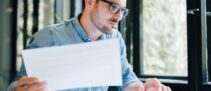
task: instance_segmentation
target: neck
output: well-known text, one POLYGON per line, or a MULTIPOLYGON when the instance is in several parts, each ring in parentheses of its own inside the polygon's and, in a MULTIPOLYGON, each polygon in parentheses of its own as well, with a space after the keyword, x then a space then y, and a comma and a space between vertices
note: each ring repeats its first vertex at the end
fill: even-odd
POLYGON ((80 18, 80 20, 79 20, 82 27, 92 41, 96 41, 102 34, 102 32, 100 32, 98 28, 95 26, 91 20, 89 15, 85 13, 84 12, 80 18))

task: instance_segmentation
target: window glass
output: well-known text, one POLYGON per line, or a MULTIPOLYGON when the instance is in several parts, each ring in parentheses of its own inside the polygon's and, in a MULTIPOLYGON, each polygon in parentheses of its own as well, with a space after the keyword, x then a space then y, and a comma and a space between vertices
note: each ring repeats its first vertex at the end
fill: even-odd
POLYGON ((143 58, 142 57, 143 63, 143 72, 142 74, 146 75, 150 75, 171 76, 187 76, 187 26, 186 1, 184 0, 143 0, 143 32, 142 36, 143 40, 142 44, 143 46, 143 58))

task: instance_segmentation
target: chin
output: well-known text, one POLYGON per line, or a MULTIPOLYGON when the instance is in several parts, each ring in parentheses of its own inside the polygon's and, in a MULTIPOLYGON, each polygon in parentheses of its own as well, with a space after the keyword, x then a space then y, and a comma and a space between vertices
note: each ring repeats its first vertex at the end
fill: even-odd
POLYGON ((105 33, 106 34, 112 34, 116 29, 117 28, 112 28, 108 27, 110 28, 106 27, 108 28, 104 27, 101 32, 105 33))
POLYGON ((102 31, 103 33, 108 34, 112 34, 114 31, 114 29, 110 30, 102 31))

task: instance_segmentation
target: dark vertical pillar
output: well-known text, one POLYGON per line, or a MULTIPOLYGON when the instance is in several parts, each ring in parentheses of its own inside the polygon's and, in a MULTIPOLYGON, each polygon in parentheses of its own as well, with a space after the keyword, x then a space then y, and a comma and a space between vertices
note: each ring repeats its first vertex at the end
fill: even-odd
POLYGON ((6 91, 7 85, 8 87, 9 82, 12 78, 14 75, 16 71, 16 39, 17 17, 17 0, 1 0, 0 3, 0 91, 6 91))
POLYGON ((27 22, 28 18, 28 0, 23 0, 24 5, 23 8, 24 6, 23 20, 24 24, 23 22, 23 42, 24 50, 26 48, 27 42, 27 33, 28 35, 27 28, 28 20, 27 22))
POLYGON ((70 14, 70 18, 75 17, 75 14, 76 10, 75 12, 76 8, 75 3, 76 5, 75 1, 76 2, 75 0, 71 0, 70 4, 71 2, 70 7, 71 13, 70 14))
MULTIPOLYGON (((208 48, 208 61, 209 75, 209 79, 211 82, 210 78, 211 80, 211 15, 207 15, 207 36, 208 42, 207 40, 208 48)), ((207 12, 211 13, 211 0, 207 0, 207 12)))
POLYGON ((18 1, 16 0, 11 0, 11 3, 13 10, 11 17, 11 42, 12 40, 11 45, 11 65, 10 76, 11 74, 10 81, 11 81, 14 77, 16 73, 16 67, 17 61, 16 63, 17 49, 17 7, 18 1))
POLYGON ((201 25, 201 16, 200 12, 199 12, 201 8, 200 3, 201 0, 187 0, 187 8, 188 12, 187 17, 188 26, 187 24, 188 44, 188 81, 189 91, 200 91, 201 82, 202 69, 201 64, 202 66, 202 48, 201 25), (193 11, 191 14, 190 11, 193 11))
POLYGON ((39 4, 40 0, 33 0, 33 23, 32 32, 33 34, 37 32, 39 28, 39 4))
POLYGON ((141 69, 141 65, 140 67, 141 61, 141 48, 142 48, 140 44, 141 42, 141 30, 142 32, 141 27, 141 23, 140 19, 142 18, 141 16, 141 12, 140 14, 142 7, 141 9, 142 4, 142 0, 133 0, 132 3, 133 7, 131 9, 131 16, 133 17, 132 20, 133 24, 132 22, 133 27, 132 25, 133 41, 133 63, 134 71, 136 74, 136 75, 140 77, 141 69))

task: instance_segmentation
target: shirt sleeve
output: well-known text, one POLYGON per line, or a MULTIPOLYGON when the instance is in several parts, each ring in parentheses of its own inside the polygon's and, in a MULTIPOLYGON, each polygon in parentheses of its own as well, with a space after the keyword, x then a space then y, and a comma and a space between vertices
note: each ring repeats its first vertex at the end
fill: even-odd
POLYGON ((122 76, 123 84, 120 88, 119 86, 118 89, 120 91, 124 91, 125 87, 129 84, 133 82, 138 82, 142 83, 137 77, 135 73, 134 73, 130 64, 129 64, 126 55, 127 57, 126 50, 126 46, 124 41, 120 33, 118 31, 118 38, 120 42, 120 50, 121 56, 122 70, 122 76))
POLYGON ((17 81, 13 81, 9 86, 7 89, 7 91, 13 91, 13 90, 17 85, 17 81))
MULTIPOLYGON (((45 29, 44 29, 41 31, 36 33, 31 39, 28 46, 27 45, 27 49, 35 48, 39 48, 43 47, 52 46, 54 44, 53 41, 53 37, 51 31, 47 28, 45 29)), ((24 62, 21 66, 21 69, 20 70, 16 75, 12 82, 9 86, 7 90, 8 91, 13 91, 14 87, 18 86, 17 85, 17 80, 21 78, 23 76, 27 76, 26 70, 24 64, 24 62)))

